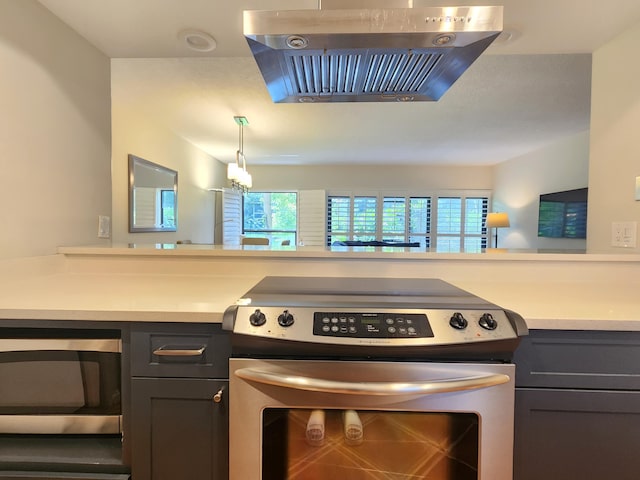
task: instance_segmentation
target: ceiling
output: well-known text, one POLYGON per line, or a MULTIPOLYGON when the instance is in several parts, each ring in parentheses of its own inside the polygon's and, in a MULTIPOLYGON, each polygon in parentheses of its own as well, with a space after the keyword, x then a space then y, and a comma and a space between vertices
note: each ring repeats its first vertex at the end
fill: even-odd
MULTIPOLYGON (((238 144, 238 128, 232 116, 245 115, 250 123, 244 130, 244 150, 249 165, 268 164, 382 164, 493 165, 589 129, 591 52, 640 21, 639 0, 610 0, 605 4, 591 0, 503 0, 505 32, 509 33, 494 43, 438 102, 386 103, 273 104, 242 34, 242 10, 317 9, 321 0, 39 0, 41 4, 112 59, 112 96, 115 108, 131 108, 164 126, 223 162, 233 161, 238 144), (190 51, 179 36, 184 29, 197 29, 211 34, 217 42, 217 49, 206 53, 190 51)), ((413 0, 413 6, 478 5, 483 2, 465 1, 413 0)), ((322 8, 359 3, 380 6, 381 1, 347 0, 324 0, 322 8)))

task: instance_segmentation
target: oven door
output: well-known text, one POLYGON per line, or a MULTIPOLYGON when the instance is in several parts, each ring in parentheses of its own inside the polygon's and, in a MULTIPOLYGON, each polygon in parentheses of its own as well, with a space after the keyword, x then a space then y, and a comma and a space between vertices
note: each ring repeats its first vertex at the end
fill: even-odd
POLYGON ((510 364, 428 363, 399 362, 230 359, 230 480, 365 479, 512 480, 513 423, 514 417, 514 366, 510 364))

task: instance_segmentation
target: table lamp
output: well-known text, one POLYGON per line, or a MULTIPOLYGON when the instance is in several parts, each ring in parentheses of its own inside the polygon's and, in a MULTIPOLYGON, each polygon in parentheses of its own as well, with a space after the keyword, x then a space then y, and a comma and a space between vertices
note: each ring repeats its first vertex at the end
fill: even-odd
POLYGON ((485 226, 488 228, 496 228, 495 239, 495 249, 498 245, 498 228, 505 227, 509 227, 510 225, 508 214, 505 212, 496 212, 492 213, 487 214, 485 226))

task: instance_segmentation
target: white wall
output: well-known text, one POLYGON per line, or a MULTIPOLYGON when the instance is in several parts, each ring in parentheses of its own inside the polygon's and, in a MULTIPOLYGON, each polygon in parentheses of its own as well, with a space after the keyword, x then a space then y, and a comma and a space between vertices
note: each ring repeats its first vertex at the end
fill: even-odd
MULTIPOLYGON (((212 195, 203 189, 226 185, 224 166, 142 113, 118 108, 118 92, 114 92, 113 145, 111 141, 110 60, 33 0, 1 0, 0 7, 0 159, 4 182, 0 194, 0 259, 53 254, 57 246, 108 243, 97 238, 97 215, 112 215, 113 242, 143 243, 170 242, 186 238, 208 244, 213 227, 206 223, 213 217, 212 195), (126 157, 129 152, 179 170, 179 229, 177 233, 128 234, 126 157), (113 201, 111 185, 113 170, 113 201)), ((635 177, 640 175, 636 141, 640 115, 639 63, 632 60, 640 43, 640 23, 594 53, 593 64, 592 126, 590 135, 588 251, 621 253, 621 249, 610 247, 612 221, 640 221, 640 203, 634 200, 635 177)), ((523 166, 527 158, 515 159, 496 170, 494 184, 493 169, 473 167, 415 169, 410 167, 263 167, 250 165, 256 189, 287 189, 293 184, 302 189, 334 188, 343 189, 370 187, 379 189, 454 188, 488 189, 495 186, 496 206, 502 204, 511 209, 525 208, 526 200, 515 201, 525 191, 533 195, 532 185, 552 190, 577 187, 584 170, 565 161, 562 165, 577 184, 564 183, 556 188, 546 182, 557 178, 555 159, 572 152, 579 158, 586 150, 581 135, 529 156, 538 164, 548 163, 547 176, 539 177, 540 185, 523 166)), ((516 248, 545 248, 528 240, 536 214, 523 217, 525 210, 513 214, 511 231, 501 236, 506 246, 516 248)), ((113 60, 114 86, 124 64, 135 60, 113 60)))
POLYGON ((640 252, 640 244, 635 248, 625 249, 611 246, 611 222, 630 221, 640 222, 640 202, 635 200, 635 177, 640 175, 640 157, 638 145, 640 134, 640 63, 637 59, 640 42, 640 22, 634 27, 624 32, 609 43, 593 53, 590 165, 588 235, 588 251, 595 253, 609 252, 622 253, 629 251, 635 253, 640 252))
POLYGON ((58 246, 68 245, 97 244, 98 215, 111 215, 110 110, 110 60, 51 14, 35 0, 1 0, 0 5, 0 166, 2 182, 0 195, 0 259, 54 254, 58 246))
MULTIPOLYGON (((640 26, 626 32, 594 54, 593 71, 592 129, 538 151, 495 167, 437 167, 417 168, 402 166, 258 166, 250 163, 249 169, 254 179, 254 190, 319 189, 347 190, 369 188, 383 190, 402 190, 450 188, 455 189, 494 189, 494 210, 506 210, 510 213, 512 226, 500 232, 500 246, 509 248, 558 249, 584 249, 586 244, 590 252, 609 251, 619 253, 619 249, 609 247, 611 221, 639 220, 640 203, 633 200, 634 181, 640 170, 634 149, 637 126, 640 122, 640 93, 635 84, 640 76, 640 64, 628 61, 635 56, 635 48, 640 42, 640 26), (583 187, 589 182, 588 240, 556 239, 541 239, 537 237, 537 197, 542 193, 583 187)), ((122 117, 114 121, 114 224, 114 241, 144 242, 171 241, 192 237, 194 241, 208 242, 205 232, 191 234, 193 226, 210 216, 208 211, 200 212, 201 219, 196 221, 199 212, 191 210, 185 213, 185 204, 179 200, 179 232, 175 234, 138 234, 131 236, 126 233, 125 174, 121 162, 125 162, 126 153, 135 148, 141 150, 133 153, 181 171, 190 171, 190 166, 178 168, 176 163, 190 157, 201 158, 206 170, 211 167, 214 172, 209 186, 224 186, 224 166, 207 167, 203 154, 159 126, 150 126, 150 118, 126 119, 121 126, 122 117), (138 138, 124 138, 131 135, 134 128, 138 138)), ((116 60, 112 66, 117 75, 119 62, 134 64, 135 60, 116 60)), ((192 205, 200 205, 200 194, 193 194, 192 205)), ((118 95, 114 91, 114 105, 118 95)))
POLYGON ((329 191, 336 190, 367 189, 391 190, 450 189, 472 189, 487 190, 492 188, 492 169, 488 167, 424 167, 402 166, 390 164, 383 166, 328 165, 324 166, 260 166, 248 165, 253 178, 253 190, 285 190, 294 187, 301 190, 325 189, 329 191))
POLYGON ((127 99, 127 92, 120 86, 127 84, 126 78, 136 73, 145 60, 127 59, 112 59, 112 86, 113 154, 112 158, 113 180, 113 243, 174 243, 181 240, 190 240, 195 243, 214 243, 214 193, 206 189, 226 186, 226 166, 177 135, 147 112, 137 110, 127 99), (128 157, 130 153, 150 161, 178 171, 178 203, 177 232, 128 233, 128 157))
MULTIPOLYGON (((541 238, 537 237, 539 194, 587 187, 589 172, 589 132, 584 132, 542 149, 494 166, 493 204, 492 211, 506 211, 510 219, 510 227, 499 229, 498 242, 500 248, 523 249, 582 250, 586 249, 586 241, 579 239, 559 239, 541 238)), ((589 210, 592 203, 590 197, 589 210)), ((587 237, 592 233, 588 230, 587 237)))

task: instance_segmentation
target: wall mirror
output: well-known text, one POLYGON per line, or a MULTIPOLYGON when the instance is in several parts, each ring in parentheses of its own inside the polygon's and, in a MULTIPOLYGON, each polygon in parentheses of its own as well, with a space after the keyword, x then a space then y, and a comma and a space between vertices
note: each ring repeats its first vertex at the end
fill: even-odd
POLYGON ((129 232, 143 232, 176 231, 177 227, 177 192, 178 172, 159 165, 133 155, 128 154, 129 168, 129 232))

